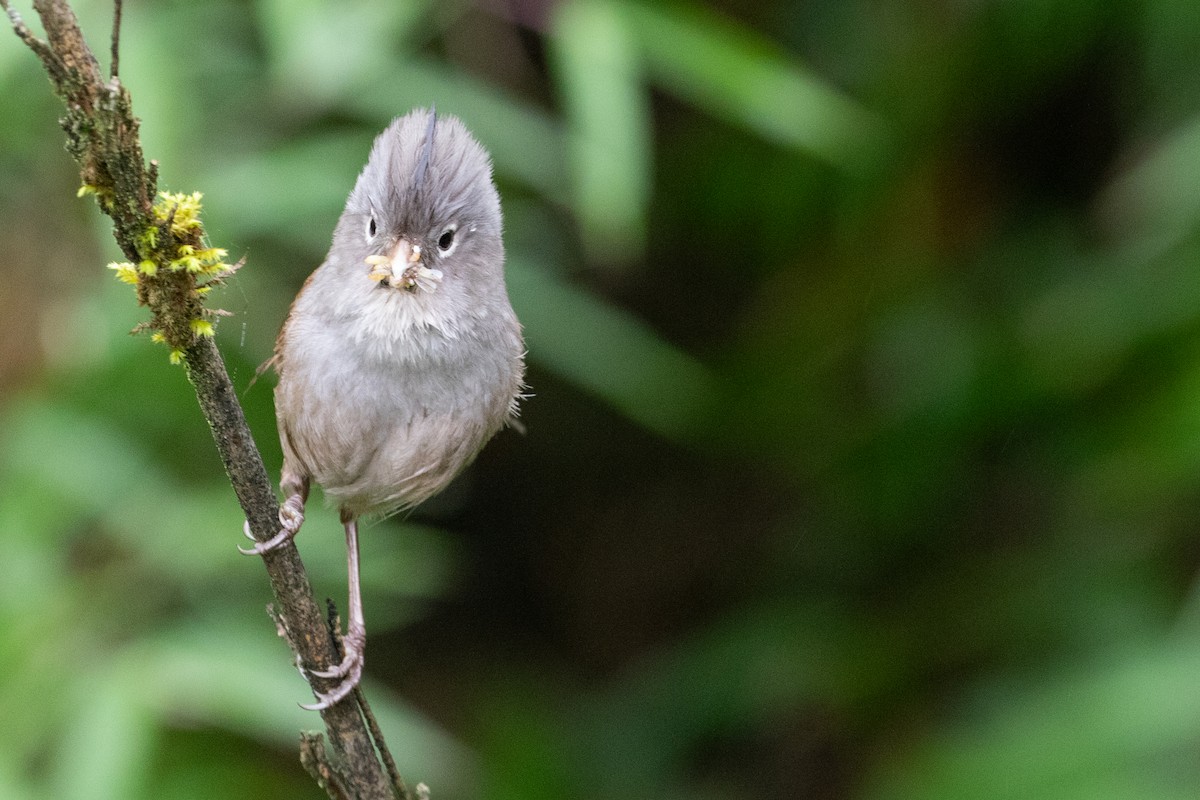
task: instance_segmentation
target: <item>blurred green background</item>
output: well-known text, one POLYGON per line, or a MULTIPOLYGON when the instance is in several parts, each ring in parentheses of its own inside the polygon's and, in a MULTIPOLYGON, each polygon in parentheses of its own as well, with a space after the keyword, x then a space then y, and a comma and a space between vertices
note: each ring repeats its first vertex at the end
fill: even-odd
MULTIPOLYGON (((213 302, 230 311, 217 336, 273 475, 279 468, 269 378, 250 384, 302 279, 316 266, 374 134, 412 105, 460 115, 493 154, 506 215, 510 291, 530 344, 526 434, 503 432, 454 487, 407 518, 371 525, 364 539, 369 688, 406 777, 430 784, 435 800, 834 798, 1194 798, 1200 795, 1200 537, 1200 5, 1191 0, 829 0, 647 4, 614 0, 434 2, 280 0, 129 0, 120 65, 165 190, 204 192, 211 240, 248 264, 213 302)), ((6 30, 0 37, 0 798, 321 798, 296 761, 297 731, 319 722, 295 704, 310 697, 262 608, 270 598, 262 566, 237 554, 242 518, 184 376, 148 338, 126 335, 146 314, 103 266, 119 255, 62 146, 58 103, 33 56, 6 30)), ((299 543, 320 595, 345 602, 344 556, 336 517, 316 502, 299 543)), ((94 47, 106 56, 111 5, 91 0, 78 5, 94 47)))

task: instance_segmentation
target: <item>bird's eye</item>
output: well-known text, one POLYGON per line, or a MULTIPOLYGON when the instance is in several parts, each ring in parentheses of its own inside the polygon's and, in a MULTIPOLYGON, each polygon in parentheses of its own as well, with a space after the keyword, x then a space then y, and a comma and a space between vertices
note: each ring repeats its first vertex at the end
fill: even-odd
POLYGON ((438 246, 443 255, 447 253, 454 247, 455 241, 456 227, 451 226, 442 233, 438 240, 438 246))
POLYGON ((366 229, 366 237, 369 242, 374 239, 377 233, 377 225, 374 216, 369 216, 366 229))

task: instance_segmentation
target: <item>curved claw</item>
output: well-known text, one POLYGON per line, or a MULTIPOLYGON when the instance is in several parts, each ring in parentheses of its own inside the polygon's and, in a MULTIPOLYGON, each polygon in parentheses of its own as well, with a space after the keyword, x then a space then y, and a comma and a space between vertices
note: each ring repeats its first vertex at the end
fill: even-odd
POLYGON ((255 539, 249 532, 249 523, 247 522, 244 527, 244 533, 250 538, 256 542, 255 546, 248 548, 238 547, 237 549, 244 555, 260 555, 273 550, 281 546, 295 536, 298 531, 298 528, 294 530, 286 527, 282 528, 275 536, 268 540, 260 542, 255 539))
POLYGON ((331 678, 339 677, 343 679, 334 689, 326 693, 314 692, 318 702, 310 704, 299 704, 302 709, 316 711, 327 709, 340 702, 350 695, 360 682, 362 676, 364 660, 362 651, 359 647, 351 648, 347 642, 347 655, 340 664, 327 670, 313 671, 308 674, 320 677, 331 678))
POLYGON ((306 675, 322 678, 344 678, 353 671, 356 665, 360 667, 363 660, 362 652, 356 649, 349 649, 343 660, 339 664, 324 670, 318 670, 306 671, 306 675))
POLYGON ((298 495, 291 495, 280 508, 279 517, 281 528, 276 535, 265 541, 258 541, 251 533, 248 520, 244 523, 243 532, 245 536, 255 542, 254 546, 250 548, 237 547, 243 555, 261 555, 276 549, 295 537, 304 521, 303 502, 298 495))

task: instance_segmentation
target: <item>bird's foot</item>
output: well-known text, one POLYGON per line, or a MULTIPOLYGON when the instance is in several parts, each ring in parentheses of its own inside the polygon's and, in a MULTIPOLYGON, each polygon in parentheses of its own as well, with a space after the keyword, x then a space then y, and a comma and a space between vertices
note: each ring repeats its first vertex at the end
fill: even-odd
POLYGON ((254 546, 250 548, 237 548, 243 555, 261 555, 276 549, 295 537, 304 521, 303 502, 299 494, 290 495, 280 508, 279 517, 281 528, 277 534, 270 539, 263 541, 257 541, 250 531, 249 522, 245 522, 243 531, 245 536, 255 542, 254 546))
POLYGON ((311 704, 301 704, 302 709, 319 711, 329 708, 349 696, 360 682, 363 672, 365 644, 365 630, 352 627, 343 638, 342 642, 345 655, 340 663, 327 669, 308 671, 302 670, 306 677, 333 678, 341 679, 337 686, 330 691, 325 693, 314 691, 318 702, 311 704))

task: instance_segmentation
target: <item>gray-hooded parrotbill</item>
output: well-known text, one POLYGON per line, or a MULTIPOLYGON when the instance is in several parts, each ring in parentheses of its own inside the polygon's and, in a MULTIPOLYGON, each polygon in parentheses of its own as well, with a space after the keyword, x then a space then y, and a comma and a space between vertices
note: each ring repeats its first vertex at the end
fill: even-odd
POLYGON ((261 553, 283 544, 298 532, 311 483, 316 482, 340 512, 347 543, 350 599, 343 662, 312 674, 341 681, 309 708, 324 709, 346 697, 361 678, 365 635, 358 570, 357 520, 364 515, 385 515, 414 506, 444 488, 515 414, 523 383, 524 340, 505 287, 501 211, 488 154, 457 118, 417 109, 395 121, 378 136, 335 229, 331 250, 297 295, 278 338, 272 362, 279 376, 274 400, 284 456, 281 481, 284 498, 279 535, 245 552, 261 553))

